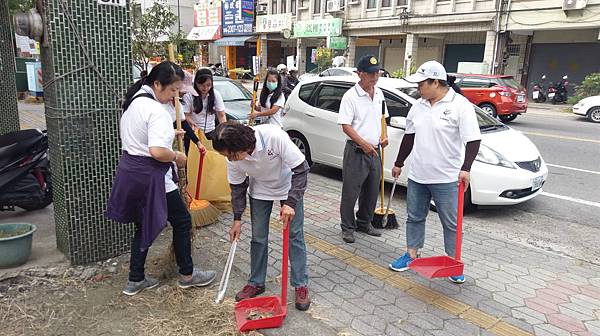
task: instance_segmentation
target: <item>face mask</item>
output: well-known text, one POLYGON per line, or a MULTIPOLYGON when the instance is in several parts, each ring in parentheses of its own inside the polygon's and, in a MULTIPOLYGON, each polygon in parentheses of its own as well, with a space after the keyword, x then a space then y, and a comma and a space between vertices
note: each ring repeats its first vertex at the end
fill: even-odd
POLYGON ((277 88, 278 84, 275 82, 267 82, 266 87, 267 85, 267 89, 271 90, 269 91, 273 91, 277 88))

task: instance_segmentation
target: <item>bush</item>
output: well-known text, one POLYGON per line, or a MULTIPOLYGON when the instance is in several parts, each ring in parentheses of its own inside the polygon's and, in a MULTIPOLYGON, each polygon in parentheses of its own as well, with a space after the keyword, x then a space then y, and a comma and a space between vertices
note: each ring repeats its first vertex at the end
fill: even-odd
MULTIPOLYGON (((393 78, 402 78, 406 77, 403 69, 399 69, 391 73, 393 78)), ((414 62, 411 62, 410 73, 409 75, 415 73, 417 70, 417 68, 414 62)))
POLYGON ((582 99, 588 97, 596 95, 600 95, 600 73, 593 73, 588 75, 577 88, 573 96, 569 98, 568 102, 571 104, 574 104, 578 102, 582 99))

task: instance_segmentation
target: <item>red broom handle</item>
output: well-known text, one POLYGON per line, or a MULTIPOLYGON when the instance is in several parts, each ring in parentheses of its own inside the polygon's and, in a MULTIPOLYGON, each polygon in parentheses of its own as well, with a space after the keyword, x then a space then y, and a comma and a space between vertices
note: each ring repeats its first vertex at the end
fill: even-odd
POLYGON ((461 259, 462 235, 463 210, 464 206, 464 197, 465 187, 464 182, 459 182, 458 200, 457 223, 456 234, 455 259, 459 262, 461 259))
POLYGON ((202 172, 203 164, 205 153, 200 152, 199 164, 197 178, 196 186, 195 199, 198 200, 199 200, 200 189, 202 172))
POLYGON ((286 312, 287 306, 287 297, 288 275, 288 266, 289 244, 289 220, 284 224, 283 235, 283 255, 282 268, 282 272, 281 301, 281 305, 284 312, 286 312))

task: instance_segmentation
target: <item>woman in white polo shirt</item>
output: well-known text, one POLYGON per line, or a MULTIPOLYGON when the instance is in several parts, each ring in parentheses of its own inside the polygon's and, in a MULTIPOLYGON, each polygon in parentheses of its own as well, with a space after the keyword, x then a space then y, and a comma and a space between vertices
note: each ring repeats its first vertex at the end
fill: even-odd
POLYGON ((289 230, 291 275, 290 282, 295 289, 295 307, 300 310, 307 310, 309 306, 307 260, 303 229, 303 196, 306 189, 309 166, 303 154, 280 127, 273 125, 258 125, 253 128, 234 122, 228 122, 217 126, 213 139, 213 145, 216 150, 228 158, 228 177, 232 192, 232 205, 234 213, 234 222, 229 232, 232 242, 240 237, 242 215, 246 207, 246 193, 249 188, 252 232, 251 249, 251 272, 249 282, 236 296, 236 302, 264 293, 268 253, 268 237, 270 217, 274 201, 278 201, 281 205, 280 218, 285 223, 289 223, 289 230))
POLYGON ((276 69, 271 68, 268 71, 261 91, 260 98, 254 111, 249 114, 249 119, 258 119, 262 125, 266 123, 282 127, 283 127, 283 108, 285 104, 285 98, 283 91, 282 78, 276 69))
POLYGON ((225 106, 222 97, 218 91, 214 89, 213 82, 213 75, 210 69, 203 68, 196 71, 193 86, 194 89, 184 95, 183 99, 183 103, 186 119, 192 128, 201 130, 205 135, 210 140, 216 124, 215 118, 221 123, 226 122, 225 106))
POLYGON ((118 165, 106 212, 108 218, 121 223, 135 223, 136 228, 132 243, 129 274, 129 278, 123 293, 127 295, 134 295, 145 289, 156 287, 159 281, 145 274, 145 262, 149 247, 169 221, 173 228, 173 240, 180 277, 178 284, 181 288, 207 285, 213 281, 216 275, 214 271, 202 271, 193 267, 191 252, 191 218, 186 206, 180 196, 176 182, 175 163, 180 167, 186 165, 186 154, 171 150, 175 134, 171 116, 162 104, 167 103, 175 98, 181 86, 184 75, 182 69, 176 64, 169 62, 163 62, 153 68, 149 75, 141 79, 128 89, 123 106, 124 111, 120 121, 120 130, 123 152, 118 165))

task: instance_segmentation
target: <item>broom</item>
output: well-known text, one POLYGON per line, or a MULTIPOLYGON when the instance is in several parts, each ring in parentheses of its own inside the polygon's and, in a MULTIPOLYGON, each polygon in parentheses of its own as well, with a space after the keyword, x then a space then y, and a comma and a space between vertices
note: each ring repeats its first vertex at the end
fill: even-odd
POLYGON ((221 213, 221 211, 210 203, 209 201, 200 199, 200 189, 203 165, 205 153, 200 153, 199 163, 196 182, 196 187, 195 196, 192 200, 189 206, 189 210, 192 220, 193 227, 200 227, 208 225, 216 222, 221 213))

